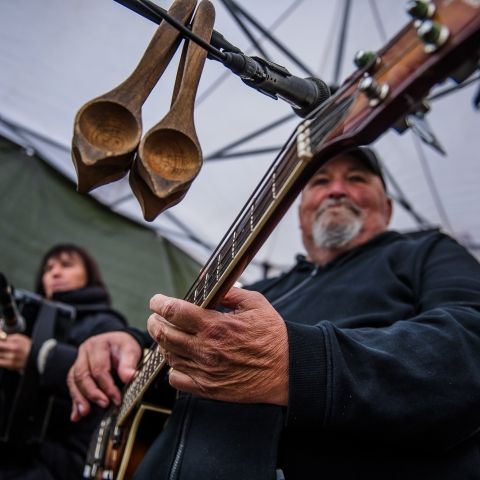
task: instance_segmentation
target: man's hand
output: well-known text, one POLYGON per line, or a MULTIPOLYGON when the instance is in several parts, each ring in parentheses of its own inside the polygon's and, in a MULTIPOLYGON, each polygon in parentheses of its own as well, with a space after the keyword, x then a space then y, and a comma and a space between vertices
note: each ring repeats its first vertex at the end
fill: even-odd
POLYGON ((2 335, 0 337, 0 368, 16 371, 21 371, 25 368, 30 351, 32 342, 30 338, 22 334, 5 334, 5 332, 1 331, 2 335))
POLYGON ((102 407, 107 407, 111 401, 116 405, 121 404, 121 394, 112 377, 112 371, 116 372, 121 381, 125 383, 131 380, 135 373, 135 369, 141 356, 141 348, 137 341, 129 334, 125 332, 109 332, 90 338, 80 345, 77 357, 67 376, 67 383, 72 399, 72 406, 71 421, 77 421, 90 412, 90 401, 102 407))
POLYGON ((232 311, 225 313, 204 309, 188 302, 156 294, 149 303, 153 312, 148 321, 149 334, 163 347, 167 363, 173 368, 168 379, 174 388, 211 399, 233 402, 250 403, 268 403, 286 406, 288 402, 288 338, 284 320, 260 293, 233 288, 225 296, 221 303, 232 311))

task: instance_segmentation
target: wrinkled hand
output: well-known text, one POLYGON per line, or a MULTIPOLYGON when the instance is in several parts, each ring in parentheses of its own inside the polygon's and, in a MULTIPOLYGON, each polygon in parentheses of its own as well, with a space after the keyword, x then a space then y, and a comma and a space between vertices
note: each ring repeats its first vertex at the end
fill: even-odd
POLYGON ((141 348, 137 341, 129 334, 125 332, 108 332, 90 338, 80 345, 76 359, 67 376, 67 383, 72 399, 72 406, 71 421, 77 421, 88 414, 90 410, 90 401, 104 408, 112 402, 116 405, 121 404, 121 393, 115 384, 112 374, 114 370, 122 382, 126 383, 131 380, 135 373, 137 364, 141 356, 141 348))
POLYGON ((262 294, 232 287, 221 302, 232 311, 225 313, 204 309, 188 302, 156 294, 150 301, 150 307, 154 313, 148 319, 148 331, 164 350, 166 361, 172 368, 169 378, 170 384, 176 389, 217 400, 246 403, 267 403, 287 406, 288 402, 288 340, 285 322, 262 294))
POLYGON ((22 334, 11 334, 7 335, 2 331, 2 336, 0 340, 0 368, 16 371, 21 371, 25 368, 30 351, 32 342, 30 338, 22 334))

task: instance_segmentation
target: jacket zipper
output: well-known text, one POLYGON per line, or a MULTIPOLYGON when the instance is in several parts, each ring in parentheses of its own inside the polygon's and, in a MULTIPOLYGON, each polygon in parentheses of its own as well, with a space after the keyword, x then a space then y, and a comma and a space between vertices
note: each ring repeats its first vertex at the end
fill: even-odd
POLYGON ((181 432, 174 460, 173 459, 172 465, 169 476, 169 480, 175 480, 177 479, 179 467, 181 463, 182 458, 186 443, 186 436, 192 412, 192 398, 193 397, 189 396, 187 402, 185 415, 183 419, 181 432))
POLYGON ((309 282, 313 279, 312 278, 316 276, 319 270, 319 266, 316 266, 311 272, 308 277, 303 280, 303 281, 293 288, 282 295, 278 298, 270 302, 272 306, 275 306, 282 302, 293 294, 300 290, 303 287, 309 282))

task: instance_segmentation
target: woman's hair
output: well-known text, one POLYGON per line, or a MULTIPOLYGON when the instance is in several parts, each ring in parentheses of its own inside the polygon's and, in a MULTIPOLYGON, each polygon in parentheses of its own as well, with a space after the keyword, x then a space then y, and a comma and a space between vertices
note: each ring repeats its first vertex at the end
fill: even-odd
POLYGON ((35 285, 35 292, 45 297, 45 292, 42 279, 48 261, 53 258, 58 258, 65 253, 69 255, 75 254, 80 257, 84 265, 87 277, 86 283, 86 287, 98 286, 103 288, 108 295, 108 292, 100 273, 97 263, 89 253, 83 248, 73 244, 59 244, 49 249, 44 255, 42 259, 36 276, 35 285))

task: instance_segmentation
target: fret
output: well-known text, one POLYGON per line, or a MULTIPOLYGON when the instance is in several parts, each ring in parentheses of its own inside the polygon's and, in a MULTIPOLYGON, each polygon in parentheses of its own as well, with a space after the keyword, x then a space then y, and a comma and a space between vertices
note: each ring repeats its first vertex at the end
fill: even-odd
POLYGON ((195 304, 197 303, 198 291, 196 287, 194 291, 194 295, 193 302, 191 302, 195 304))
POLYGON ((138 399, 145 391, 158 372, 163 367, 164 361, 164 357, 157 345, 153 351, 151 350, 149 355, 143 365, 138 372, 137 376, 133 379, 129 386, 124 393, 122 403, 117 418, 117 425, 121 425, 138 399))
POLYGON ((236 235, 236 231, 234 231, 233 234, 232 242, 231 253, 231 258, 234 259, 235 257, 235 245, 236 235))
POLYGON ((272 187, 271 185, 272 193, 272 197, 274 201, 277 197, 276 186, 276 172, 273 172, 272 179, 272 187))
POLYGON ((204 302, 208 295, 207 287, 209 276, 208 271, 205 276, 205 279, 203 289, 203 301, 204 299, 204 302))
POLYGON ((254 220, 255 202, 252 202, 250 209, 250 228, 250 232, 253 232, 254 228, 254 220))
POLYGON ((297 129, 297 157, 302 160, 308 160, 312 158, 313 154, 311 148, 311 142, 310 137, 311 133, 310 128, 311 120, 306 120, 301 123, 297 129))
POLYGON ((216 257, 215 268, 215 272, 214 279, 213 286, 220 280, 223 274, 230 263, 231 247, 227 242, 219 252, 216 257))

